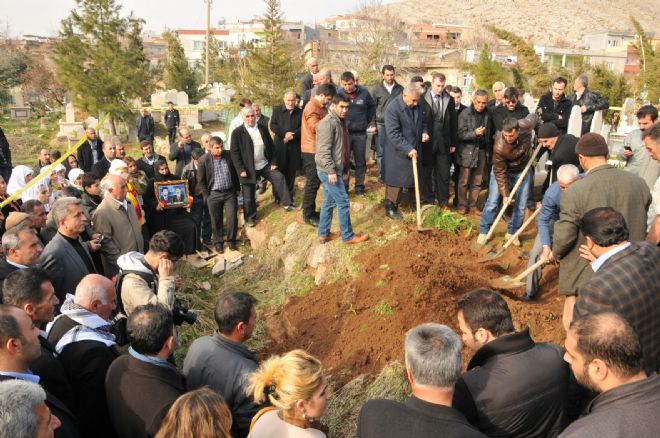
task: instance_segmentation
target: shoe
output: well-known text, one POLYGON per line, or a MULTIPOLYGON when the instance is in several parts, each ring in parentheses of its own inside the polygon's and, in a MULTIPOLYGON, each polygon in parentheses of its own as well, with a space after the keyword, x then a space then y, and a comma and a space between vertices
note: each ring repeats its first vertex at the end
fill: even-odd
POLYGON ((401 220, 404 218, 403 217, 394 204, 390 203, 385 206, 386 212, 386 216, 394 220, 401 220))
POLYGON ((361 186, 359 186, 355 188, 355 194, 359 196, 364 196, 365 194, 365 188, 361 186))
MULTIPOLYGON (((521 245, 520 241, 519 240, 517 236, 513 241, 512 244, 517 247, 520 247, 521 245)), ((505 236, 505 240, 508 241, 513 235, 509 233, 508 232, 505 236)))
POLYGON ((213 250, 213 243, 210 241, 204 241, 202 244, 204 248, 211 250, 213 250))
POLYGON ((325 243, 329 242, 341 236, 339 235, 341 234, 334 232, 330 232, 329 235, 325 236, 320 236, 319 239, 320 243, 324 244, 325 243))
POLYGON ((238 244, 234 242, 230 242, 229 245, 229 249, 232 251, 238 251, 238 244))
POLYGON ((344 242, 344 243, 349 244, 356 244, 361 243, 369 239, 369 235, 365 233, 366 234, 361 234, 359 233, 354 235, 354 237, 344 242))
POLYGON ((464 215, 468 214, 468 209, 465 207, 458 207, 457 212, 459 214, 464 215))
POLYGON ((256 185, 258 185, 258 187, 257 193, 259 194, 262 194, 266 192, 267 186, 267 182, 268 181, 264 180, 256 185))
POLYGON ((297 211, 301 208, 293 204, 291 204, 284 207, 284 210, 288 212, 297 211))
POLYGON ((256 221, 254 220, 250 220, 246 221, 246 226, 251 227, 255 227, 256 225, 256 221))
POLYGON ((481 245, 485 245, 487 242, 487 238, 486 240, 487 235, 485 234, 479 234, 478 238, 477 239, 477 244, 481 245))
POLYGON ((215 251, 220 254, 224 252, 224 247, 223 243, 216 243, 215 246, 215 251))
POLYGON ((469 214, 472 215, 477 216, 481 216, 481 211, 476 207, 472 207, 471 209, 470 207, 469 214))
POLYGON ((314 216, 304 216, 303 219, 305 223, 313 227, 317 228, 320 222, 318 217, 314 216))
POLYGON ((535 301, 536 299, 536 295, 531 295, 527 293, 525 293, 523 297, 523 300, 528 302, 531 301, 535 301))

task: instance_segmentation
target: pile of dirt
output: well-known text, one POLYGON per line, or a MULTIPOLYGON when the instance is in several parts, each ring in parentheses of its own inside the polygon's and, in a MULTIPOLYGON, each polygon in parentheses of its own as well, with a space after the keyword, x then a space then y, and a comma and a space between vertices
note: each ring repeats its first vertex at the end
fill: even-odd
MULTIPOLYGON (((304 348, 319 358, 340 385, 363 373, 375 376, 390 361, 403 359, 403 341, 406 331, 418 324, 431 321, 446 324, 458 331, 455 306, 457 300, 466 292, 479 287, 487 287, 489 279, 497 278, 506 273, 517 272, 526 265, 526 261, 515 256, 485 264, 474 263, 478 257, 469 248, 470 242, 464 238, 441 232, 426 234, 412 233, 406 238, 361 254, 356 259, 362 270, 358 276, 314 289, 306 296, 293 298, 273 314, 265 315, 268 333, 273 341, 268 349, 268 354, 285 352, 295 348, 304 348)), ((564 335, 561 326, 562 301, 556 294, 557 271, 555 267, 548 266, 539 299, 532 303, 522 302, 515 294, 521 295, 520 289, 505 296, 511 308, 515 324, 519 327, 529 326, 536 340, 561 343, 564 335)))

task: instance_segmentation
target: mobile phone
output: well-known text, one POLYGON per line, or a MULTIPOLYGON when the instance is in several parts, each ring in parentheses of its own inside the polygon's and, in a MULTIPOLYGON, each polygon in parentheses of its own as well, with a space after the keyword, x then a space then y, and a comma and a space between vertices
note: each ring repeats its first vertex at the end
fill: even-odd
POLYGON ((628 151, 632 151, 632 148, 629 146, 624 146, 624 149, 628 151))
POLYGON ((105 237, 102 233, 98 240, 98 244, 101 244, 105 238, 105 237))

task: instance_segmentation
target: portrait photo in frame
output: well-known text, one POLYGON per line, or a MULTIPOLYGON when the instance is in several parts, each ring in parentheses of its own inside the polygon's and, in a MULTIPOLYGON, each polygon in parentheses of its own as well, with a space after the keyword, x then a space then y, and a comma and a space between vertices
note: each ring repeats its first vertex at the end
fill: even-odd
POLYGON ((161 202, 165 209, 172 208, 190 207, 189 198, 189 191, 188 180, 173 180, 169 181, 164 181, 154 182, 154 190, 157 202, 161 202))

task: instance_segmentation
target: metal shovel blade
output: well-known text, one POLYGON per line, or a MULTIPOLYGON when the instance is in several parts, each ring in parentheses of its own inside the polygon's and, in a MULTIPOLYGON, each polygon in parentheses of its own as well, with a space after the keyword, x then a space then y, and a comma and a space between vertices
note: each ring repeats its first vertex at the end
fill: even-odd
POLYGON ((490 280, 491 287, 495 289, 509 289, 514 288, 521 287, 527 284, 521 281, 517 281, 509 275, 505 275, 497 279, 490 280))

